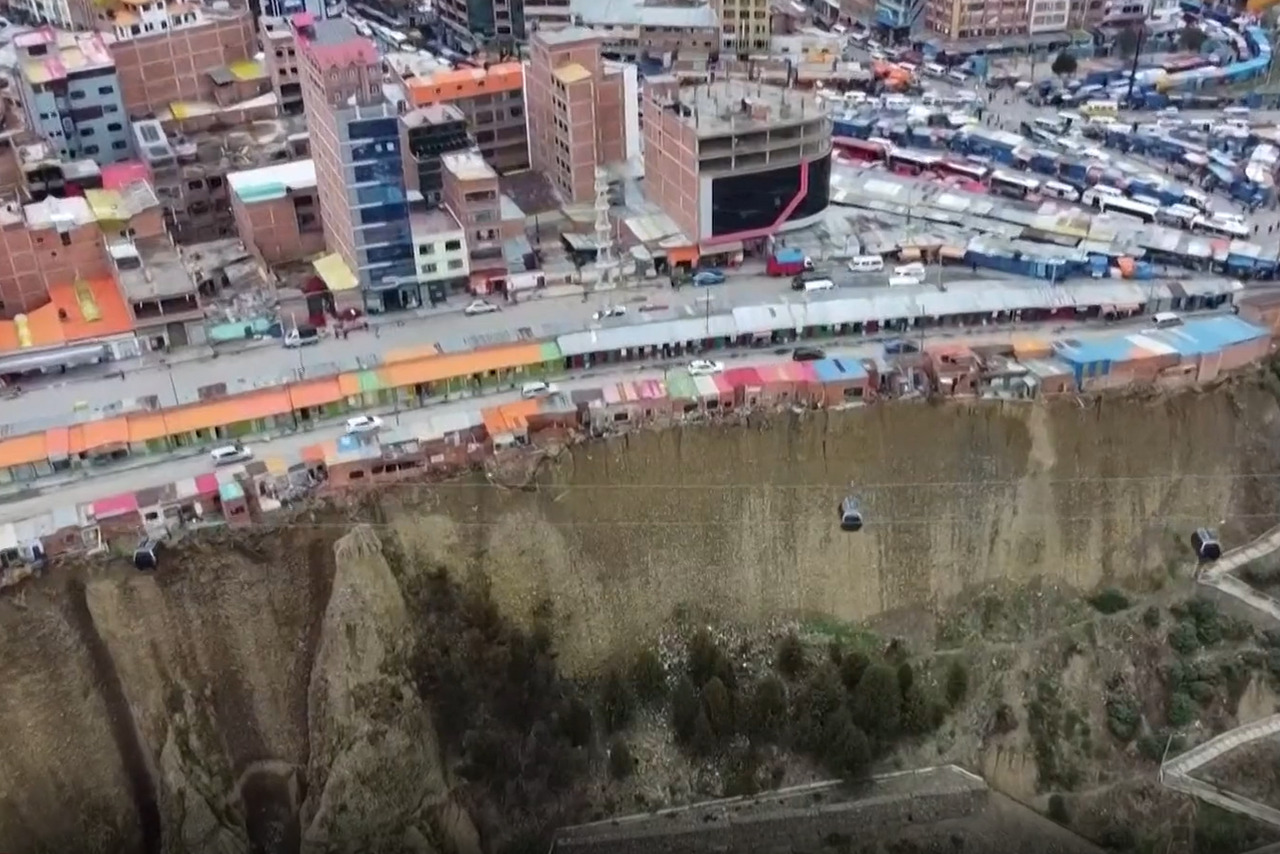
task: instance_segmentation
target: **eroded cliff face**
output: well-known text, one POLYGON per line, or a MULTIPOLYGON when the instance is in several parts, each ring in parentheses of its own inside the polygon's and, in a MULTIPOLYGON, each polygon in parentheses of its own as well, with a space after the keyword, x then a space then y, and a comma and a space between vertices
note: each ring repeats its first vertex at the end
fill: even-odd
POLYGON ((122 566, 60 567, 0 605, 0 848, 6 851, 245 852, 479 852, 479 835, 458 799, 428 707, 403 672, 402 653, 415 634, 405 575, 440 566, 459 578, 484 577, 505 614, 521 621, 548 599, 556 612, 562 664, 579 673, 648 639, 680 609, 698 609, 717 619, 747 622, 800 613, 853 621, 891 611, 936 609, 968 586, 1001 579, 1021 584, 1043 575, 1082 588, 1165 573, 1174 536, 1234 514, 1241 528, 1268 528, 1274 497, 1275 474, 1280 410, 1263 391, 1243 385, 1168 399, 885 406, 850 412, 754 417, 746 425, 693 427, 578 446, 541 467, 534 490, 500 490, 479 477, 455 485, 385 489, 376 498, 377 529, 346 525, 351 510, 320 509, 277 529, 211 532, 177 548, 161 573, 141 574, 122 566), (859 535, 839 532, 836 508, 850 481, 863 499, 868 525, 859 535))

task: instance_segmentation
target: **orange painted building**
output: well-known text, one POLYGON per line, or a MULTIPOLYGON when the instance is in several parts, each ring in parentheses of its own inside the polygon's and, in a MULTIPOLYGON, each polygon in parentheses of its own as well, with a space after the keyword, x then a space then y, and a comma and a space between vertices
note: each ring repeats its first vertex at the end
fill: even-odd
POLYGON ((457 106, 466 118, 468 128, 486 160, 500 173, 526 169, 530 166, 524 85, 524 68, 518 61, 492 65, 487 69, 461 69, 444 71, 425 77, 407 77, 404 82, 411 106, 416 107, 447 103, 457 106))

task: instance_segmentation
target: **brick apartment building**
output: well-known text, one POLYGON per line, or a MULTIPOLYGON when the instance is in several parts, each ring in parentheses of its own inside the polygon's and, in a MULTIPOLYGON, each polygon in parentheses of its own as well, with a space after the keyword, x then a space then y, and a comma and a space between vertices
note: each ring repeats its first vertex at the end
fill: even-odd
POLYGON ((508 216, 504 210, 498 175, 478 153, 463 152, 446 155, 443 159, 443 204, 463 230, 469 254, 469 265, 473 281, 506 276, 507 266, 503 252, 503 243, 524 234, 524 215, 508 216))
POLYGON ((607 69, 601 58, 602 38, 588 29, 573 27, 534 33, 530 43, 530 62, 527 85, 530 120, 530 145, 533 168, 546 174, 566 201, 581 204, 595 201, 596 168, 626 160, 626 125, 624 119, 624 78, 621 71, 607 69))
POLYGON ((247 250, 267 267, 306 260, 318 255, 325 250, 324 231, 321 220, 314 161, 306 159, 233 173, 227 176, 233 213, 238 233, 247 250))
POLYGON ((832 120, 813 93, 784 87, 724 80, 683 87, 671 76, 646 79, 644 114, 646 194, 657 202, 691 240, 698 243, 757 240, 812 223, 822 216, 829 202, 832 120))
POLYGON ((423 304, 417 282, 397 107, 384 96, 383 62, 374 44, 345 20, 315 20, 307 15, 293 17, 322 223, 328 249, 338 255, 359 284, 366 306, 383 312, 423 304))
POLYGON ((301 81, 294 33, 288 22, 281 18, 261 17, 259 21, 259 42, 262 48, 264 58, 263 63, 272 89, 277 95, 280 113, 284 115, 299 115, 304 112, 301 81))
POLYGON ((464 68, 440 71, 424 77, 408 77, 403 82, 410 106, 417 108, 448 103, 458 108, 465 117, 472 137, 485 159, 501 174, 530 168, 524 80, 525 70, 520 62, 506 62, 483 68, 464 68))
POLYGON ((443 175, 442 159, 445 154, 469 150, 473 147, 465 117, 457 107, 451 104, 438 104, 408 110, 399 117, 401 149, 404 153, 404 179, 407 190, 420 193, 426 206, 434 208, 442 203, 443 175))
MULTIPOLYGON (((258 53, 257 40, 249 10, 216 11, 206 7, 199 7, 199 11, 177 11, 168 16, 170 23, 165 29, 133 35, 114 43, 111 47, 124 98, 124 106, 131 118, 141 118, 161 112, 177 101, 213 101, 216 84, 210 72, 258 53)), ((189 10, 194 7, 172 6, 174 10, 189 10)))

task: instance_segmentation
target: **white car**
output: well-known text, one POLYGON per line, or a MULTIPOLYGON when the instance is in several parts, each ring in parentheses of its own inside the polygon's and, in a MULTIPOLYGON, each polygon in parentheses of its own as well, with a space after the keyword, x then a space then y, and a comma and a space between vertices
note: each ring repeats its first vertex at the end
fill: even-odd
POLYGON ((253 453, 250 447, 237 443, 216 448, 209 453, 215 467, 248 461, 253 459, 253 453))
POLYGON ((620 305, 616 306, 608 306, 594 313, 593 319, 597 321, 608 318, 625 316, 627 313, 627 307, 620 305))
POLYGON ((558 391, 558 387, 554 384, 541 381, 531 381, 523 385, 521 391, 522 398, 529 399, 544 397, 554 394, 558 391))
POLYGON ((689 363, 688 370, 691 376, 708 376, 721 373, 724 369, 723 363, 709 360, 696 360, 689 363))
POLYGON ((383 425, 383 420, 376 416, 362 415, 353 417, 347 419, 345 425, 347 434, 357 434, 373 432, 380 430, 383 425))
POLYGON ((500 311, 498 306, 485 300, 476 300, 467 305, 463 313, 468 316, 480 315, 500 311))

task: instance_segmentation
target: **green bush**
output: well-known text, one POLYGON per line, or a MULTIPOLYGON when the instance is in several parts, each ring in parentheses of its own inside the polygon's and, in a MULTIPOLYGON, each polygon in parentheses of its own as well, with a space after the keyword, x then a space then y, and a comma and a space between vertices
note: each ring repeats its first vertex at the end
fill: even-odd
POLYGON ((782 739, 788 720, 787 694, 785 685, 777 676, 767 675, 757 683, 742 712, 743 727, 748 738, 754 743, 774 743, 782 739))
POLYGON ((1158 762, 1162 760, 1165 747, 1166 739, 1152 733, 1146 733, 1139 737, 1136 744, 1139 754, 1148 760, 1158 762))
POLYGON ((1200 639, 1195 624, 1189 621, 1179 623, 1169 634, 1168 641, 1171 647, 1178 653, 1182 655, 1191 655, 1200 648, 1200 639))
POLYGON ((713 678, 718 678, 729 688, 736 688, 736 677, 731 663, 709 632, 705 628, 696 631, 689 643, 687 669, 690 677, 696 686, 704 685, 713 678))
POLYGON ((1167 708, 1167 719, 1169 724, 1174 727, 1183 727, 1192 723, 1196 718, 1196 711, 1194 702, 1188 694, 1182 691, 1174 691, 1169 697, 1167 708))
POLYGON ((1006 734, 1015 731, 1018 727, 1018 719, 1015 711, 1008 703, 1001 703, 994 714, 991 725, 991 730, 997 734, 1006 734))
POLYGON ((1197 680, 1190 683, 1187 687, 1187 693, 1194 701, 1201 705, 1207 705, 1215 699, 1216 695, 1216 691, 1213 685, 1206 681, 1197 680))
POLYGON ((839 672, 840 680, 848 691, 853 691, 861 680, 863 675, 871 664, 870 660, 865 654, 858 652, 850 652, 844 656, 839 665, 839 672))
POLYGON ((853 722, 869 736, 883 740, 893 739, 900 731, 902 699, 895 671, 886 665, 874 664, 868 668, 850 696, 850 708, 853 722))
POLYGON ((633 690, 640 701, 648 704, 655 703, 665 697, 667 692, 666 672, 661 660, 655 651, 646 648, 640 651, 632 665, 631 672, 631 679, 633 690))
POLYGON ((627 743, 621 736, 616 736, 611 743, 609 751, 609 767, 610 775, 616 780, 624 780, 634 772, 635 760, 627 743))
POLYGON ((826 744, 825 754, 828 767, 831 771, 847 779, 859 777, 866 771, 870 763, 872 753, 870 743, 865 733, 855 725, 847 709, 842 707, 828 720, 824 740, 826 744))
POLYGON ((968 690, 968 673, 964 663, 959 660, 952 660, 948 668, 945 685, 947 702, 953 708, 959 705, 966 697, 968 690))
POLYGON ((1141 722, 1141 710, 1136 700, 1129 695, 1111 695, 1106 702, 1107 722, 1109 731, 1120 741, 1126 743, 1131 742, 1136 735, 1141 722))
POLYGON ((909 735, 923 735, 933 730, 935 725, 934 708, 928 697, 921 686, 917 684, 911 684, 905 691, 903 695, 901 715, 902 730, 909 735))
POLYGON ((1205 646, 1211 646, 1221 641, 1223 637, 1223 621, 1216 605, 1213 601, 1205 599, 1192 599, 1187 602, 1185 608, 1186 613, 1194 623, 1195 629, 1200 643, 1205 646))
POLYGON ((1130 600, 1119 590, 1115 588, 1105 588, 1088 600, 1093 607, 1102 614, 1114 614, 1128 609, 1131 605, 1130 600))
POLYGON ((1158 606, 1150 605, 1144 612, 1142 618, 1144 625, 1151 629, 1155 629, 1159 627, 1161 623, 1161 613, 1158 606))
POLYGON ((794 631, 790 631, 779 641, 776 652, 774 665, 776 670, 786 678, 790 680, 795 680, 801 678, 807 670, 807 660, 804 644, 794 631))
POLYGON ((905 697, 909 689, 911 689, 915 681, 913 668, 909 662, 904 661, 898 666, 897 673, 899 689, 905 697))

